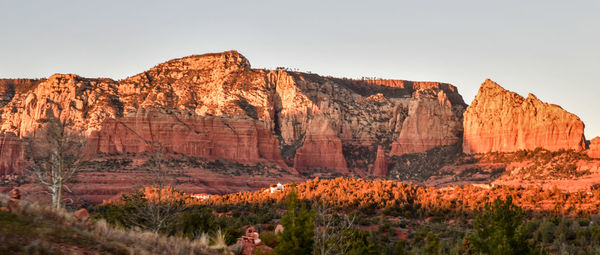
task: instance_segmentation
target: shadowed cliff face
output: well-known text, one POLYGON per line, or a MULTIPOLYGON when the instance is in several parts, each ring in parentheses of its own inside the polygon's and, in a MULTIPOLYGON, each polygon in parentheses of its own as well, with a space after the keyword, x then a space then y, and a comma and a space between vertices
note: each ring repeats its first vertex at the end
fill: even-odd
POLYGON ((584 124, 577 116, 564 110, 560 106, 544 103, 530 93, 526 99, 517 94, 504 89, 494 82, 488 79, 481 86, 476 97, 464 113, 464 132, 463 151, 467 153, 512 152, 519 150, 533 150, 539 147, 552 151, 557 151, 562 149, 580 151, 585 151, 584 124))
MULTIPOLYGON (((392 80, 349 80, 283 70, 251 69, 248 59, 234 51, 192 56, 172 60, 156 66, 147 71, 120 81, 84 78, 74 75, 55 74, 47 79, 29 83, 28 89, 16 90, 7 85, 0 88, 7 92, 0 99, 0 133, 12 133, 17 137, 25 137, 39 128, 49 115, 71 120, 90 137, 88 144, 90 151, 97 153, 140 153, 148 150, 150 144, 158 141, 171 152, 209 159, 221 158, 245 164, 255 164, 262 161, 274 162, 284 168, 292 167, 306 172, 312 169, 330 169, 343 174, 349 174, 359 169, 371 173, 377 165, 377 175, 387 172, 382 161, 388 155, 422 152, 443 145, 450 145, 459 141, 462 130, 462 114, 466 106, 454 86, 445 83, 392 80), (344 149, 356 150, 378 148, 378 162, 374 165, 376 153, 357 155, 344 149)), ((0 153, 4 162, 15 159, 6 157, 7 153, 0 153)))
POLYGON ((591 140, 589 147, 588 156, 592 158, 595 158, 600 159, 600 137, 595 137, 595 138, 591 140))

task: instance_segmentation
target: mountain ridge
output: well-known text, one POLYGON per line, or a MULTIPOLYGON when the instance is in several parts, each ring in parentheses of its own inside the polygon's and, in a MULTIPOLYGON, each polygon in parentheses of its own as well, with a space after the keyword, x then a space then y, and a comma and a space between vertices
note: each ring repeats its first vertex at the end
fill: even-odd
MULTIPOLYGON (((207 163, 186 165, 189 176, 213 176, 209 183, 223 185, 232 181, 247 188, 259 185, 242 179, 228 180, 229 171, 219 164, 256 172, 262 183, 280 181, 309 177, 352 176, 366 178, 401 178, 403 169, 420 169, 416 164, 411 165, 412 155, 426 154, 433 150, 460 147, 444 164, 455 164, 465 146, 477 133, 470 132, 475 115, 462 113, 476 111, 477 101, 488 101, 490 97, 478 95, 471 106, 467 106, 457 88, 449 83, 375 79, 357 80, 284 70, 252 69, 249 60, 236 51, 189 56, 163 62, 145 71, 124 79, 87 78, 72 74, 56 74, 41 80, 0 80, 0 91, 8 91, 0 100, 0 172, 7 176, 20 172, 25 165, 24 144, 19 140, 29 136, 44 125, 43 120, 51 116, 69 120, 88 136, 88 150, 99 160, 115 157, 124 160, 146 157, 152 150, 151 144, 161 144, 166 152, 193 162, 199 160, 207 163)), ((130 164, 123 173, 112 171, 112 180, 117 180, 128 171, 134 171, 137 164, 130 164)), ((520 102, 537 102, 533 96, 526 98, 502 89, 511 98, 521 98, 520 102)), ((100 170, 94 170, 85 176, 103 183, 100 170)), ((528 108, 504 119, 521 119, 528 114, 528 108)), ((480 89, 502 87, 488 79, 480 89)), ((517 137, 510 133, 507 138, 498 138, 512 141, 517 137)), ((541 125, 538 130, 552 132, 547 126, 541 125)), ((118 189, 110 188, 114 193, 129 186, 125 185, 118 189)), ((442 166, 427 171, 444 171, 442 166)), ((501 102, 495 111, 503 112, 501 102)), ((566 111, 556 106, 559 115, 566 111)), ((596 146, 588 155, 596 155, 596 146)), ((193 178, 183 181, 197 183, 193 178)), ((539 102, 541 108, 550 105, 539 102)), ((578 152, 586 147, 577 147, 578 152)))

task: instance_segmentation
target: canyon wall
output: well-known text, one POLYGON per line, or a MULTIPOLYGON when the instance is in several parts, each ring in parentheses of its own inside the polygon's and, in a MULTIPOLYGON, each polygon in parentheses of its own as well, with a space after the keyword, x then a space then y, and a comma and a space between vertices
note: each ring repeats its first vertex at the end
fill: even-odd
POLYGON ((199 157, 211 160, 220 158, 246 164, 255 164, 263 159, 272 161, 284 166, 279 149, 278 142, 261 123, 249 118, 237 117, 228 118, 222 117, 198 116, 183 119, 174 114, 169 114, 155 110, 148 110, 142 109, 123 118, 113 119, 107 119, 100 130, 92 133, 88 142, 88 147, 95 154, 100 153, 115 154, 151 152, 159 148, 166 153, 174 152, 194 157, 199 157))
POLYGON ((16 171, 21 170, 25 167, 24 154, 24 148, 19 138, 11 133, 6 133, 4 134, 0 134, 0 176, 10 174, 16 171))
POLYGON ((348 168, 342 152, 342 143, 337 134, 331 127, 328 120, 324 118, 314 118, 311 122, 307 133, 304 140, 304 145, 296 151, 294 162, 294 168, 300 171, 312 168, 319 168, 332 169, 344 174, 348 174, 348 168))
MULTIPOLYGON (((276 70, 252 69, 248 60, 236 51, 190 56, 165 62, 141 73, 119 81, 104 78, 92 79, 70 74, 57 74, 43 80, 5 80, 0 87, 0 134, 14 133, 18 139, 31 136, 50 116, 73 122, 75 127, 89 136, 88 148, 97 154, 140 153, 150 150, 148 144, 157 142, 166 146, 169 151, 212 160, 218 158, 250 164, 265 160, 307 171, 318 168, 334 170, 342 174, 353 174, 357 167, 367 167, 366 162, 375 162, 376 153, 349 157, 348 148, 371 150, 379 145, 392 156, 425 151, 440 146, 453 144, 459 141, 462 130, 462 114, 466 106, 456 87, 446 83, 393 80, 364 80, 342 79, 280 69, 276 70)), ((5 163, 4 172, 10 172, 20 159, 11 158, 11 163, 5 163)))
POLYGON ((460 124, 460 120, 452 110, 452 106, 446 95, 443 91, 438 91, 437 94, 427 91, 418 90, 408 104, 408 114, 398 137, 392 144, 391 155, 400 155, 427 151, 436 147, 455 144, 460 140, 460 134, 463 128, 460 124))
POLYGON ((464 130, 463 151, 467 153, 512 152, 519 150, 533 150, 539 147, 552 151, 564 149, 569 150, 581 151, 585 150, 584 124, 577 116, 564 110, 559 106, 542 102, 531 93, 525 98, 515 93, 506 90, 488 78, 481 86, 475 98, 464 114, 464 130))

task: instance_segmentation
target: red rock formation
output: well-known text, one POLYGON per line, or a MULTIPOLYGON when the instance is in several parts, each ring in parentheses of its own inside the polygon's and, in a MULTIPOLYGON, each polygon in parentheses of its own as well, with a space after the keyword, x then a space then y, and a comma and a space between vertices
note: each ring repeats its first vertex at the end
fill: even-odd
POLYGON ((464 131, 463 152, 468 153, 509 152, 523 149, 532 150, 539 147, 552 151, 563 149, 572 149, 576 151, 581 151, 585 149, 584 128, 583 122, 575 115, 563 110, 560 106, 544 103, 531 94, 524 98, 515 93, 506 90, 488 78, 482 85, 472 103, 464 113, 464 131))
MULTIPOLYGON (((221 53, 190 56, 165 62, 141 73, 120 81, 105 79, 90 79, 68 74, 56 74, 46 80, 34 81, 0 81, 0 113, 0 132, 13 132, 19 137, 24 137, 37 130, 49 115, 72 120, 76 127, 91 135, 92 151, 116 153, 145 151, 151 134, 168 144, 171 151, 210 158, 221 157, 239 162, 253 163, 263 159, 279 162, 281 152, 277 141, 281 142, 288 162, 294 160, 300 169, 316 167, 336 169, 347 173, 347 168, 341 148, 368 148, 376 144, 395 141, 391 155, 424 151, 436 146, 454 143, 460 128, 464 102, 454 86, 445 83, 392 80, 373 81, 342 79, 282 70, 251 69, 248 60, 238 52, 230 51, 221 53), (328 128, 324 135, 319 129, 311 131, 311 123, 324 122, 318 118, 326 120, 328 128), (144 117, 142 113, 160 108, 162 119, 144 117), (302 143, 304 148, 295 150, 302 143)), ((365 162, 363 158, 352 158, 348 161, 365 162)), ((359 162, 352 166, 367 167, 359 162)))
POLYGON ((278 142, 260 122, 247 118, 239 117, 235 118, 203 117, 198 116, 186 118, 181 118, 174 114, 168 114, 157 111, 141 110, 131 116, 117 119, 109 119, 105 121, 100 131, 93 133, 88 144, 94 153, 139 153, 152 150, 153 144, 162 147, 168 152, 181 153, 190 156, 200 157, 212 160, 220 158, 242 163, 254 164, 263 159, 269 160, 284 165, 279 149, 278 142))
POLYGON ((0 176, 10 174, 14 172, 18 172, 20 170, 25 166, 24 155, 24 149, 21 140, 12 133, 5 133, 0 135, 0 176))
POLYGON ((0 131, 7 131, 15 133, 19 137, 27 136, 41 126, 46 118, 53 116, 73 121, 76 127, 83 130, 89 131, 98 129, 104 119, 122 114, 119 100, 115 94, 114 80, 106 79, 89 79, 70 74, 55 74, 46 80, 39 83, 32 89, 21 94, 16 94, 10 102, 0 109, 2 113, 0 131))
POLYGON ((398 137, 392 144, 391 155, 398 155, 422 152, 432 149, 438 146, 451 145, 456 143, 460 140, 459 136, 462 129, 459 120, 453 111, 452 105, 443 91, 438 91, 437 94, 431 90, 417 90, 409 103, 408 108, 408 115, 403 123, 401 132, 398 137))
POLYGON ((589 149, 588 152, 588 156, 592 158, 595 158, 600 159, 600 137, 596 137, 590 141, 589 149))
POLYGON ((377 154, 374 166, 373 176, 380 177, 387 177, 388 171, 388 161, 383 146, 379 145, 378 144, 377 150, 377 154))
POLYGON ((410 90, 422 90, 429 89, 440 90, 444 92, 448 97, 450 101, 454 104, 460 104, 464 105, 464 101, 462 97, 458 92, 458 89, 454 86, 450 84, 437 82, 408 81, 404 80, 366 80, 366 82, 379 85, 410 90))
POLYGON ((84 208, 82 208, 74 213, 73 215, 78 221, 82 222, 86 222, 89 220, 90 216, 89 212, 84 208))
POLYGON ((328 120, 322 117, 317 117, 311 121, 308 131, 304 140, 303 146, 297 150, 294 161, 294 168, 299 171, 309 168, 319 168, 332 169, 344 174, 348 174, 348 168, 342 150, 342 141, 336 136, 336 132, 332 130, 328 120))

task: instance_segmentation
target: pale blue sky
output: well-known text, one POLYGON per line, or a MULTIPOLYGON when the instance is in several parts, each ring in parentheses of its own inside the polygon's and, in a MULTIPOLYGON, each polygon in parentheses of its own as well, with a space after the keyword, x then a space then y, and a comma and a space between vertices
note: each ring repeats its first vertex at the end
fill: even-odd
POLYGON ((600 135, 600 5, 600 1, 380 1, 172 1, 52 1, 0 0, 0 77, 46 77, 54 73, 74 73, 88 77, 107 77, 119 79, 138 73, 167 60, 188 55, 236 49, 246 56, 255 68, 284 66, 331 76, 358 78, 363 76, 400 79, 441 81, 455 84, 469 104, 485 78, 491 78, 504 87, 525 96, 530 91, 544 101, 560 105, 567 110, 576 114, 586 123, 586 139, 600 135))

